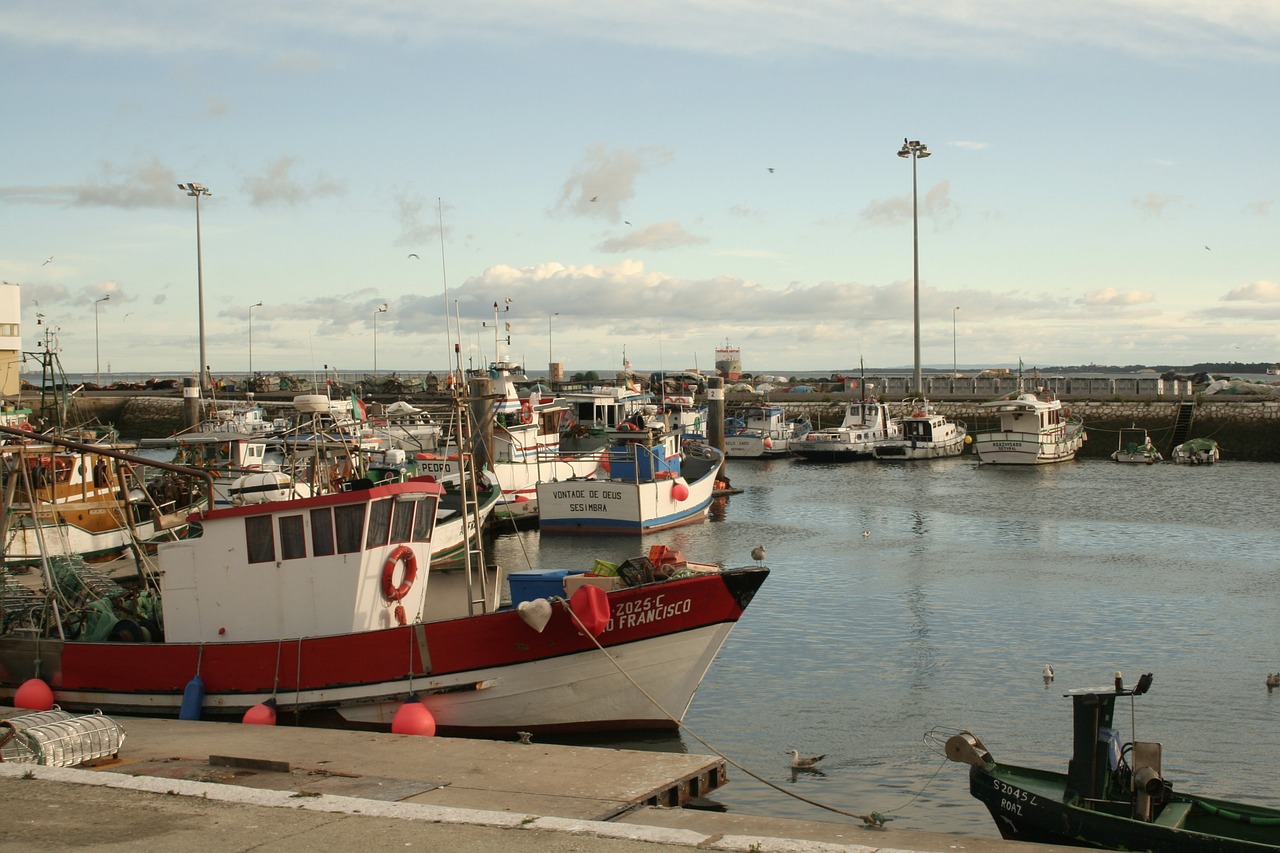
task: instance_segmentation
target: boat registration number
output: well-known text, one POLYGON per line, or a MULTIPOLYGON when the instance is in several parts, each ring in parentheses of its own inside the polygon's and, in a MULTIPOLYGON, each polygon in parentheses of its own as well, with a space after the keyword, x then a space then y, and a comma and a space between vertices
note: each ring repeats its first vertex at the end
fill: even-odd
POLYGON ((994 789, 1001 795, 1000 808, 1013 814, 1022 815, 1022 808, 1024 804, 1032 806, 1038 805, 1036 796, 1024 790, 999 780, 993 780, 994 789))
POLYGON ((688 598, 671 601, 667 600, 665 593, 635 601, 625 602, 617 607, 606 627, 605 632, 614 630, 631 628, 689 613, 692 607, 692 600, 688 598))

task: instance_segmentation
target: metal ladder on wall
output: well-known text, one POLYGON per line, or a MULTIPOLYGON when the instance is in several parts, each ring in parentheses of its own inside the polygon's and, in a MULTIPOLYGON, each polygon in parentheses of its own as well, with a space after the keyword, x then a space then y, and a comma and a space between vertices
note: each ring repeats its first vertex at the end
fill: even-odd
POLYGON ((1196 405, 1194 401, 1183 401, 1179 405, 1168 450, 1167 457, 1172 458, 1173 449, 1188 439, 1194 418, 1196 405))

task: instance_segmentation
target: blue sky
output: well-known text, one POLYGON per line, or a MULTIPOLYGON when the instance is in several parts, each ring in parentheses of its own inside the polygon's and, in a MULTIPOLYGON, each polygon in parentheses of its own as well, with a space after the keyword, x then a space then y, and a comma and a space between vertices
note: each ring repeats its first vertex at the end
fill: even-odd
POLYGON ((740 346, 747 371, 795 371, 912 364, 912 162, 895 156, 905 136, 926 143, 933 155, 918 165, 921 344, 924 365, 981 364, 1175 363, 1280 360, 1280 4, 1247 0, 1078 0, 1067 2, 892 0, 569 2, 565 0, 329 0, 203 3, 9 0, 0 6, 6 133, 0 168, 0 279, 22 284, 24 348, 34 349, 37 311, 55 328, 66 370, 115 373, 198 369, 195 203, 175 185, 200 181, 214 193, 200 205, 207 350, 214 375, 248 368, 250 307, 255 370, 372 369, 382 370, 443 370, 449 352, 445 312, 461 317, 464 367, 493 357, 493 303, 509 304, 512 356, 542 370, 551 354, 570 371, 620 367, 624 351, 638 369, 710 368, 719 343, 740 346))

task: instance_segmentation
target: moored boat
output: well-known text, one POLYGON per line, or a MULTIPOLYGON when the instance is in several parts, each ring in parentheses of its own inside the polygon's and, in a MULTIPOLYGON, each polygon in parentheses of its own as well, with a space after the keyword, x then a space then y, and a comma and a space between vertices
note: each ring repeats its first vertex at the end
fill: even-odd
POLYGON ((430 560, 444 488, 421 477, 404 482, 372 483, 319 496, 204 510, 193 515, 202 535, 159 548, 158 571, 54 609, 50 597, 5 579, 4 631, 0 635, 0 700, 11 701, 27 679, 44 679, 61 708, 112 713, 237 719, 263 703, 310 720, 387 727, 405 701, 421 701, 443 734, 511 735, 518 730, 536 732, 676 727, 724 640, 769 572, 761 566, 727 570, 694 564, 633 576, 635 584, 570 593, 564 584, 535 607, 503 608, 497 574, 468 560, 458 568, 441 568, 430 560), (92 611, 107 633, 81 636, 81 609, 92 611))
POLYGON ((928 459, 958 456, 963 452, 968 436, 966 426, 933 410, 927 400, 909 401, 908 408, 911 413, 900 418, 901 435, 877 441, 872 450, 877 459, 896 460, 928 459))
POLYGON ((998 762, 975 735, 966 731, 951 736, 945 743, 947 758, 970 765, 970 793, 988 808, 1001 835, 1006 839, 1151 853, 1244 853, 1280 850, 1280 809, 1239 803, 1184 791, 1165 776, 1161 743, 1131 739, 1126 743, 1118 730, 1124 719, 1115 719, 1116 698, 1142 696, 1152 684, 1152 674, 1144 674, 1132 688, 1125 688, 1118 672, 1114 686, 1069 691, 1074 715, 1072 756, 1065 774, 998 762))
POLYGON ((541 533, 646 533, 705 521, 723 458, 720 450, 698 441, 681 440, 678 433, 661 427, 648 428, 625 423, 615 432, 596 476, 537 484, 541 533))
POLYGON ((891 415, 885 403, 866 400, 847 403, 842 423, 838 427, 822 429, 810 432, 802 439, 791 443, 790 448, 793 454, 805 460, 833 462, 852 461, 873 458, 875 445, 879 442, 901 436, 901 425, 899 420, 891 415))
POLYGON ((1021 393, 1015 398, 992 401, 980 404, 980 408, 998 417, 1000 422, 996 429, 979 432, 974 436, 973 447, 981 464, 999 464, 1038 465, 1072 460, 1087 437, 1082 420, 1072 414, 1059 400, 1046 394, 1039 397, 1030 393, 1021 393))
POLYGON ((783 407, 767 404, 744 406, 726 421, 725 442, 725 456, 733 458, 764 458, 789 455, 792 443, 802 440, 810 431, 810 424, 806 418, 788 419, 783 407))
POLYGON ((1220 460, 1220 449, 1218 443, 1212 438, 1192 438, 1174 447, 1171 456, 1172 461, 1179 464, 1198 465, 1207 465, 1214 464, 1220 460))
POLYGON ((1117 450, 1112 453, 1110 457, 1113 461, 1124 463, 1152 464, 1162 461, 1163 457, 1152 443, 1149 435, 1145 429, 1134 427, 1120 429, 1117 450))

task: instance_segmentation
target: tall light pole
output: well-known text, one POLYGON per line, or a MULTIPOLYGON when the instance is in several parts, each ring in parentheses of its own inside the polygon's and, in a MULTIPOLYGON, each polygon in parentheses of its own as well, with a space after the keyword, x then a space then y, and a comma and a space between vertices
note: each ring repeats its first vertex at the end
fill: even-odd
POLYGON ((904 137, 904 143, 898 153, 899 157, 912 159, 913 195, 913 261, 914 335, 914 358, 913 393, 920 394, 922 390, 920 342, 919 285, 918 231, 918 203, 916 163, 918 159, 930 156, 927 146, 918 141, 909 141, 904 137))
POLYGON ((377 366, 377 323, 379 314, 387 312, 389 306, 385 303, 373 313, 373 328, 374 334, 373 338, 374 352, 373 369, 375 381, 378 375, 377 366))
POLYGON ((553 313, 549 313, 548 318, 548 385, 552 380, 552 366, 554 362, 552 347, 552 318, 559 315, 558 311, 553 313))
POLYGON ((99 343, 99 312, 98 307, 100 303, 110 300, 110 293, 94 301, 95 325, 95 356, 96 378, 96 383, 100 389, 101 387, 100 358, 99 343))
POLYGON ((199 370, 201 392, 209 392, 209 378, 206 352, 201 241, 200 212, 200 196, 211 196, 211 190, 199 183, 188 182, 184 184, 179 183, 178 188, 196 200, 197 259, 198 284, 199 344, 200 365, 199 370))
POLYGON ((958 372, 956 356, 956 312, 961 309, 957 305, 953 310, 953 380, 958 378, 958 372))
POLYGON ((252 387, 254 373, 253 372, 253 351, 252 312, 255 307, 262 307, 263 301, 248 306, 248 355, 249 379, 252 387))

